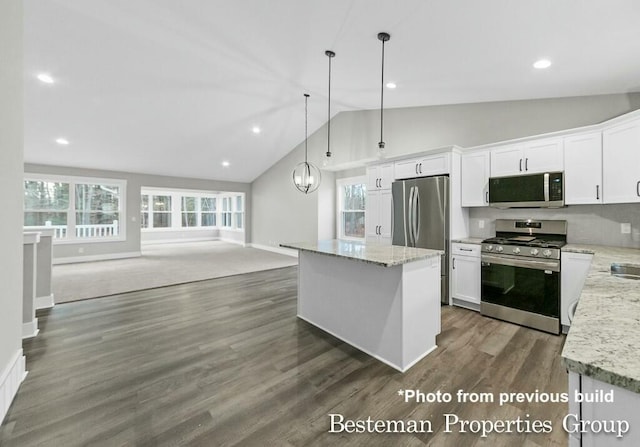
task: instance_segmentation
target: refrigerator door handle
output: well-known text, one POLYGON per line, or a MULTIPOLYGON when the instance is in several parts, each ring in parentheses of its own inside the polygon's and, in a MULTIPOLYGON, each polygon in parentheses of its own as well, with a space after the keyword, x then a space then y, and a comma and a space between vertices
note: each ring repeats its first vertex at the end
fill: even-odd
POLYGON ((414 197, 414 237, 417 245, 420 233, 420 205, 419 194, 419 190, 416 186, 414 197))
POLYGON ((409 229, 409 245, 413 247, 414 243, 413 224, 412 226, 413 220, 413 200, 415 187, 412 186, 410 189, 408 201, 408 213, 409 229))

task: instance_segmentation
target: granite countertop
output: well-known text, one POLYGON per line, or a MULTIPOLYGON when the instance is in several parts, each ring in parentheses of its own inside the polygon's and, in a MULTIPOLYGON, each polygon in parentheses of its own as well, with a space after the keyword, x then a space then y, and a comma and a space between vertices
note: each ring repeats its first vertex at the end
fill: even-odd
POLYGON ((640 326, 640 280, 627 279, 611 276, 610 267, 612 262, 640 265, 640 253, 639 249, 586 245, 569 244, 562 248, 563 252, 595 254, 562 352, 566 367, 570 370, 616 386, 640 393, 640 326))
POLYGON ((469 238, 465 238, 453 239, 450 241, 453 243, 457 243, 474 244, 478 245, 481 244, 484 239, 480 238, 476 238, 470 237, 469 238))
POLYGON ((322 241, 294 243, 284 243, 279 245, 282 247, 346 258, 387 267, 395 266, 419 260, 438 257, 444 254, 444 251, 391 245, 371 244, 340 240, 326 240, 322 241))

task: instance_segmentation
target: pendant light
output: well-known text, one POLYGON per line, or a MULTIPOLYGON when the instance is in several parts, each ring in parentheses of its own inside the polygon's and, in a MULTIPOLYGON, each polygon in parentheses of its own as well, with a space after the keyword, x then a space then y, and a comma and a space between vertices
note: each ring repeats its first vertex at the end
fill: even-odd
POLYGON ((330 147, 331 108, 331 59, 335 56, 335 52, 326 49, 325 54, 328 58, 329 62, 328 90, 328 107, 327 130, 327 150, 325 156, 323 160, 323 166, 328 166, 331 160, 332 154, 330 147))
POLYGON ((382 52, 381 85, 381 95, 380 118, 380 140, 378 144, 378 155, 381 159, 385 154, 385 143, 383 139, 383 115, 384 111, 383 107, 384 103, 384 43, 390 40, 390 34, 385 32, 381 32, 376 36, 382 43, 382 52))
POLYGON ((293 178, 294 184, 299 191, 306 194, 314 192, 319 186, 321 178, 320 170, 316 166, 309 162, 307 157, 308 153, 307 147, 308 147, 307 123, 308 117, 308 99, 310 95, 305 93, 305 140, 304 144, 305 148, 305 160, 297 165, 293 172, 293 178))

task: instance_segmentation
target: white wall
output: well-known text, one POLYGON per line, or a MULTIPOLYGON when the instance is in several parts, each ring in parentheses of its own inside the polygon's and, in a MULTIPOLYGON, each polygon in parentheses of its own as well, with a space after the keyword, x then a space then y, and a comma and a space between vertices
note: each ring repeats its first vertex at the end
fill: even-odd
POLYGON ((93 257, 97 256, 139 253, 141 249, 140 212, 142 187, 199 190, 218 192, 245 192, 245 233, 238 233, 232 237, 245 240, 237 242, 248 242, 251 222, 251 187, 248 183, 228 182, 202 179, 184 178, 111 171, 31 164, 25 164, 25 173, 48 174, 65 176, 91 177, 115 179, 123 179, 127 181, 126 204, 127 221, 126 226, 126 241, 114 242, 60 244, 54 246, 54 259, 73 258, 85 256, 93 257))
POLYGON ((18 383, 11 385, 6 380, 10 374, 16 356, 20 356, 21 346, 22 300, 22 200, 23 140, 23 62, 22 58, 23 6, 22 1, 1 1, 0 7, 0 190, 3 194, 2 207, 2 217, 0 221, 0 245, 2 253, 0 261, 0 421, 2 420, 18 383))
MULTIPOLYGON (((640 108, 640 93, 609 95, 437 106, 391 109, 385 111, 385 149, 388 157, 404 155, 451 145, 468 147, 598 123, 633 110, 640 108)), ((291 180, 291 171, 304 157, 302 144, 251 183, 254 202, 252 209, 253 226, 251 236, 252 244, 273 245, 286 241, 316 240, 325 231, 317 225, 325 225, 326 216, 319 216, 319 197, 317 193, 307 196, 296 191, 291 180)), ((335 167, 353 167, 368 161, 375 161, 379 136, 379 111, 342 112, 331 120, 333 162, 335 167)), ((310 161, 318 163, 326 148, 326 129, 324 126, 309 137, 308 148, 310 161)), ((337 171, 335 178, 350 177, 354 172, 363 173, 361 169, 351 169, 347 175, 337 171)))

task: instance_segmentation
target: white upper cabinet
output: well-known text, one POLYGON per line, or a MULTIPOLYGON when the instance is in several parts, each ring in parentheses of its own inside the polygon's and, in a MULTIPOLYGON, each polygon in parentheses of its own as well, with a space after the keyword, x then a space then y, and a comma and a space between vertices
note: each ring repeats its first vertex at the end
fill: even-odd
POLYGON ((393 174, 394 170, 394 165, 390 163, 367 167, 367 190, 370 191, 388 189, 390 189, 394 178, 393 174))
POLYGON ((461 206, 466 207, 471 207, 488 206, 488 182, 490 174, 490 154, 488 150, 485 151, 468 153, 461 155, 461 206))
POLYGON ((429 176, 437 175, 448 174, 450 170, 450 166, 449 162, 450 158, 450 153, 444 153, 413 159, 400 161, 395 163, 395 179, 404 179, 429 176))
POLYGON ((629 203, 640 202, 640 118, 632 121, 614 126, 603 130, 603 182, 604 186, 603 193, 604 203, 629 203))
POLYGON ((578 204, 597 204, 602 203, 603 192, 602 183, 602 133, 600 131, 566 137, 564 141, 564 178, 565 204, 569 205, 578 204))
POLYGON ((491 151, 491 176, 495 177, 546 172, 559 171, 563 171, 563 162, 562 139, 558 138, 550 138, 524 142, 511 145, 502 146, 491 151))

